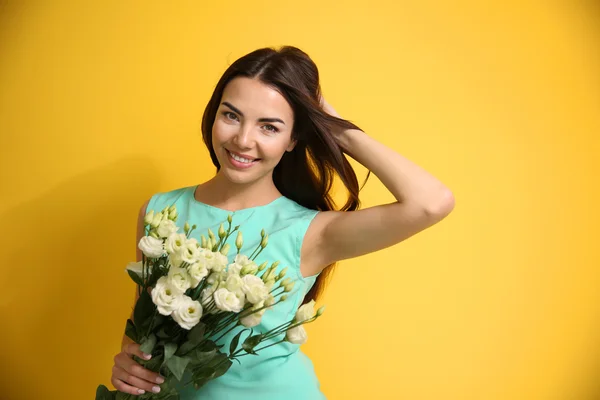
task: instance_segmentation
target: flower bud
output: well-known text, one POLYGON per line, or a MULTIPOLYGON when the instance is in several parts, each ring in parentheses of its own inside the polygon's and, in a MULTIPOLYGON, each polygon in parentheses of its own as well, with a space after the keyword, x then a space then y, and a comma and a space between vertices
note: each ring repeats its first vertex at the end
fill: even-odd
POLYGON ((210 239, 215 239, 215 236, 211 229, 209 227, 208 232, 208 234, 210 239))
POLYGON ((226 256, 227 256, 230 249, 230 245, 229 244, 225 244, 221 250, 220 253, 226 256))
POLYGON ((268 268, 264 274, 263 274, 261 278, 265 283, 269 280, 275 279, 274 278, 272 275, 273 270, 272 268, 268 268))
POLYGON ((259 267, 258 266, 257 272, 259 272, 263 271, 266 267, 268 263, 268 261, 263 262, 259 267))
POLYGON ((150 225, 154 228, 157 228, 162 220, 163 213, 158 213, 156 214, 155 214, 152 221, 150 225))
POLYGON ((173 220, 171 221, 176 221, 178 216, 178 214, 177 210, 172 211, 174 212, 169 212, 168 219, 173 220))
POLYGON ((184 225, 184 233, 187 235, 188 234, 190 230, 190 226, 188 222, 187 221, 184 225))
POLYGON ((270 296, 265 300, 264 305, 268 307, 269 307, 275 304, 275 299, 272 295, 268 295, 270 296))
POLYGON ((236 244, 237 249, 239 250, 242 248, 243 244, 243 239, 242 232, 240 231, 238 231, 238 233, 235 244, 236 244))
POLYGON ((150 212, 145 215, 144 220, 144 224, 147 225, 151 225, 152 222, 154 217, 154 210, 151 210, 150 212))
POLYGON ((281 281, 279 286, 282 287, 283 287, 289 284, 290 282, 291 284, 291 280, 290 278, 286 278, 281 281))
POLYGON ((274 262, 271 266, 271 268, 275 269, 280 263, 280 261, 278 261, 274 262))
POLYGON ((286 300, 288 296, 287 295, 283 295, 280 297, 280 301, 284 301, 286 300))
POLYGON ((158 239, 159 237, 159 236, 156 231, 151 231, 149 235, 150 236, 158 239))
POLYGON ((224 238, 226 235, 227 234, 224 228, 223 222, 222 224, 221 222, 218 232, 218 234, 220 238, 224 238))
POLYGON ((261 241, 260 245, 263 249, 267 246, 268 242, 268 235, 269 234, 265 235, 261 241))
POLYGON ((264 229, 262 229, 261 232, 261 238, 263 238, 266 234, 264 229))
POLYGON ((268 279, 265 283, 265 287, 270 291, 272 288, 275 282, 273 279, 268 279))
POLYGON ((292 282, 290 283, 286 285, 285 286, 284 292, 288 292, 292 291, 295 285, 295 282, 292 282))
POLYGON ((201 235, 201 246, 202 248, 207 249, 208 247, 208 243, 206 237, 203 235, 201 235))
POLYGON ((240 275, 245 276, 243 275, 254 274, 257 272, 257 267, 255 263, 253 262, 244 266, 240 271, 240 275))
POLYGON ((171 213, 175 211, 176 211, 176 207, 174 204, 168 208, 168 212, 171 213))
POLYGON ((324 311, 325 307, 326 306, 323 306, 321 307, 317 310, 316 315, 318 317, 322 315, 324 311))
POLYGON ((276 280, 280 280, 285 276, 288 269, 288 267, 284 267, 286 268, 282 269, 276 279, 276 280))
POLYGON ((232 216, 230 213, 227 218, 228 223, 231 224, 232 222, 232 216))

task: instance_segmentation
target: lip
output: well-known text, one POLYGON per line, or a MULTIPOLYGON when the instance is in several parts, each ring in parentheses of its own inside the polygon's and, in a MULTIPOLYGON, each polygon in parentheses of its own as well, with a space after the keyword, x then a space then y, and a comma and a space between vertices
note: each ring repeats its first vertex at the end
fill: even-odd
POLYGON ((238 156, 239 157, 247 159, 253 161, 259 160, 258 158, 254 157, 251 156, 246 154, 240 153, 226 149, 226 151, 227 151, 238 156))
POLYGON ((230 151, 226 149, 227 161, 228 159, 229 164, 235 168, 240 170, 243 169, 247 169, 252 167, 260 161, 260 159, 252 158, 252 161, 249 163, 243 163, 236 160, 232 157, 230 153, 237 155, 238 155, 238 153, 230 152, 230 151))

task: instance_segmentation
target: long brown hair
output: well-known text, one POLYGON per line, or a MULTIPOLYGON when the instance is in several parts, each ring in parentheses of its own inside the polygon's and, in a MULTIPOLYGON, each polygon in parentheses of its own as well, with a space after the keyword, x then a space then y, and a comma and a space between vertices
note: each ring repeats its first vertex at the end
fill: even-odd
MULTIPOLYGON (((284 46, 278 50, 271 48, 258 49, 236 60, 222 75, 205 109, 202 122, 203 139, 210 152, 211 158, 218 172, 220 168, 212 143, 212 128, 224 89, 231 80, 237 77, 245 77, 257 79, 279 91, 288 102, 293 110, 295 123, 292 132, 292 139, 298 141, 292 152, 286 152, 274 170, 273 177, 274 184, 281 193, 306 208, 322 211, 336 210, 347 211, 357 210, 360 206, 358 181, 355 173, 340 147, 330 133, 334 129, 360 129, 348 120, 333 117, 321 109, 320 100, 321 92, 317 67, 307 54, 296 47, 284 46), (330 193, 336 174, 348 191, 348 198, 344 206, 338 209, 330 193)), ((304 302, 315 299, 322 294, 327 279, 333 271, 335 263, 326 267, 317 278, 315 284, 305 297, 304 302)))

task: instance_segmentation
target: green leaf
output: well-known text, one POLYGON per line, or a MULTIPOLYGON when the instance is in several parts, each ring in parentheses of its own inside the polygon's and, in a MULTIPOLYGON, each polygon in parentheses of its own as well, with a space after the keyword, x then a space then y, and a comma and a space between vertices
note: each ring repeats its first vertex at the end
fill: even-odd
POLYGON ((254 352, 254 348, 262 341, 263 335, 261 334, 257 334, 259 335, 250 336, 246 339, 242 345, 242 347, 247 353, 254 354, 258 354, 254 352))
POLYGON ((130 270, 127 270, 127 272, 133 281, 140 286, 144 286, 142 278, 137 273, 130 270))
POLYGON ((229 350, 230 356, 234 353, 238 345, 240 338, 240 337, 247 329, 243 329, 233 338, 230 344, 229 350))
POLYGON ((118 400, 131 400, 133 396, 130 394, 125 393, 117 391, 115 399, 118 400))
POLYGON ((134 310, 133 321, 135 325, 138 330, 138 336, 141 336, 139 332, 146 332, 150 324, 153 315, 156 309, 156 307, 152 301, 150 294, 146 291, 142 291, 141 295, 136 303, 134 310))
POLYGON ((199 365, 201 366, 209 364, 212 359, 217 355, 217 349, 215 348, 211 350, 206 351, 202 351, 202 350, 198 348, 190 353, 191 362, 195 365, 199 365))
POLYGON ((109 391, 107 387, 103 385, 101 385, 97 388, 95 400, 113 400, 115 399, 116 391, 109 391))
POLYGON ((196 325, 188 332, 187 337, 188 340, 183 344, 180 347, 177 352, 178 355, 182 356, 187 354, 191 351, 197 346, 204 340, 205 324, 200 322, 196 325))
POLYGON ((151 334, 141 343, 140 350, 141 351, 147 354, 152 354, 152 350, 153 351, 157 341, 157 337, 153 334, 151 334))
POLYGON ((125 333, 125 334, 135 342, 137 343, 138 341, 136 328, 132 320, 128 318, 126 326, 125 333))
POLYGON ((165 363, 169 359, 174 355, 177 349, 177 344, 175 343, 166 343, 164 346, 164 355, 165 363))
POLYGON ((188 340, 192 340, 199 344, 204 338, 205 326, 206 325, 201 322, 199 322, 189 331, 188 336, 188 340))
POLYGON ((156 328, 163 325, 167 317, 157 313, 152 319, 152 321, 149 331, 153 331, 156 328))
POLYGON ((192 378, 194 383, 194 387, 198 389, 211 380, 216 378, 224 374, 231 367, 232 363, 224 353, 218 353, 210 362, 194 370, 192 378))
POLYGON ((213 379, 221 376, 227 372, 231 366, 232 365, 232 361, 228 359, 224 360, 218 365, 213 374, 213 379))
POLYGON ((154 356, 149 360, 147 361, 143 360, 142 363, 144 367, 145 368, 154 372, 158 372, 161 367, 163 363, 163 356, 164 355, 160 354, 156 356, 154 356))
POLYGON ((186 367, 190 360, 190 358, 186 357, 179 357, 174 355, 165 363, 169 369, 179 381, 180 381, 183 376, 186 367))

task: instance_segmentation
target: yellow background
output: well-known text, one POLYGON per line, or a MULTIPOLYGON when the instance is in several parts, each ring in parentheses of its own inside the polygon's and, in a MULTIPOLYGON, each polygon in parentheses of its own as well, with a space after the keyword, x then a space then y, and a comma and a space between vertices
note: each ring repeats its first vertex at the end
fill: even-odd
MULTIPOLYGON (((305 351, 313 359, 325 394, 331 399, 488 400, 591 399, 599 397, 600 278, 597 248, 599 214, 600 52, 600 6, 591 1, 504 2, 430 1, 171 1, 0 1, 0 182, 2 249, 0 288, 2 366, 0 396, 3 400, 40 399, 91 399, 98 384, 108 382, 135 289, 123 269, 135 257, 135 224, 139 207, 152 193, 205 181, 214 171, 200 137, 201 114, 219 76, 234 59, 261 46, 293 44, 307 51, 319 65, 325 97, 344 116, 438 177, 456 194, 456 209, 446 220, 402 244, 340 265, 325 297, 326 315, 310 327, 305 351)), ((363 192, 365 207, 388 201, 392 197, 374 177, 363 192)), ((361 181, 367 172, 355 163, 361 181)))

